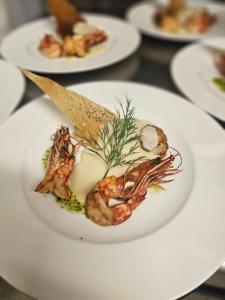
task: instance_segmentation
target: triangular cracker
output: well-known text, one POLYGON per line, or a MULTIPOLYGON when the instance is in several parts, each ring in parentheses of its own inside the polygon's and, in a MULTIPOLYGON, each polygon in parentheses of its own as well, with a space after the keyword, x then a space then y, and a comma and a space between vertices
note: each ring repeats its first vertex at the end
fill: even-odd
POLYGON ((49 9, 54 17, 55 17, 57 25, 57 31, 63 38, 67 35, 73 35, 73 28, 74 24, 80 21, 84 21, 77 8, 71 3, 67 0, 48 0, 48 5, 49 9))
POLYGON ((46 77, 40 76, 33 73, 24 69, 20 69, 22 73, 37 85, 42 91, 46 93, 55 104, 67 117, 74 125, 75 136, 88 141, 91 135, 96 136, 100 127, 114 118, 115 114, 103 106, 98 104, 87 98, 77 93, 65 88, 59 84, 52 80, 46 77))

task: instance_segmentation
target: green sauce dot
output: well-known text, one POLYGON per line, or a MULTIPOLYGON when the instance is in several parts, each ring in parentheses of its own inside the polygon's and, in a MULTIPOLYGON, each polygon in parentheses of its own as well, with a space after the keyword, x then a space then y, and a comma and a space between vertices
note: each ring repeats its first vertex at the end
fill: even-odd
POLYGON ((71 198, 68 200, 63 199, 58 197, 56 199, 57 203, 61 206, 60 207, 65 209, 70 212, 80 212, 84 213, 84 205, 80 202, 78 201, 76 196, 75 193, 72 193, 71 198))

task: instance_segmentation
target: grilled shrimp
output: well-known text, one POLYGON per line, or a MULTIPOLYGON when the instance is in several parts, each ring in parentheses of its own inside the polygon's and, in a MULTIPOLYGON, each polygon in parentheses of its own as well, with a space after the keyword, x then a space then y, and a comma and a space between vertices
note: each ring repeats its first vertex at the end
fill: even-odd
POLYGON ((92 46, 96 45, 106 40, 107 38, 107 36, 105 32, 100 30, 96 32, 97 33, 85 35, 84 38, 87 49, 88 48, 92 46))
POLYGON ((79 57, 84 57, 86 54, 86 46, 83 38, 82 37, 70 36, 66 36, 63 43, 63 48, 64 52, 68 55, 75 55, 79 57))
POLYGON ((40 42, 40 43, 39 47, 43 54, 49 58, 53 59, 54 58, 58 58, 62 56, 62 46, 59 41, 56 40, 52 35, 46 34, 40 42))
POLYGON ((173 167, 173 162, 177 156, 181 155, 177 153, 173 155, 171 154, 166 158, 159 157, 152 160, 147 160, 130 170, 129 170, 123 175, 119 177, 112 176, 108 177, 97 183, 95 187, 87 196, 85 204, 85 209, 87 217, 91 219, 94 222, 102 226, 117 225, 124 222, 131 216, 133 211, 145 198, 148 189, 153 185, 166 183, 171 181, 174 179, 164 179, 168 176, 173 175, 179 172, 181 163, 178 167, 173 167), (120 200, 114 205, 110 205, 111 199, 120 200))
POLYGON ((42 193, 53 193, 57 196, 64 199, 68 200, 71 196, 71 192, 69 187, 67 183, 70 176, 74 168, 75 159, 74 155, 77 148, 79 147, 80 143, 74 145, 71 140, 72 138, 67 127, 62 126, 60 129, 58 129, 54 135, 53 141, 54 141, 51 151, 48 167, 44 178, 36 187, 35 191, 42 193))
POLYGON ((96 45, 106 40, 107 39, 107 35, 102 31, 98 31, 96 32, 97 33, 80 36, 72 35, 74 36, 69 36, 65 37, 63 45, 63 49, 66 54, 71 55, 76 55, 79 57, 84 57, 87 53, 88 49, 92 46, 96 45))

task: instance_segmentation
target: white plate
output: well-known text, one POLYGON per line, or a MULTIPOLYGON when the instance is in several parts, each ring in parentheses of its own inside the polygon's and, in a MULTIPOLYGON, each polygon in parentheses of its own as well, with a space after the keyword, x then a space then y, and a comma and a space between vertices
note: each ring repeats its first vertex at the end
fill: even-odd
MULTIPOLYGON (((204 6, 208 8, 210 12, 217 16, 217 21, 206 33, 202 34, 193 35, 185 33, 179 34, 174 34, 165 32, 161 30, 155 25, 154 20, 154 16, 156 8, 156 4, 147 1, 143 1, 145 2, 140 2, 130 7, 127 12, 126 15, 129 21, 132 23, 144 33, 147 35, 162 39, 173 41, 181 42, 190 41, 196 40, 202 38, 220 35, 224 33, 225 23, 225 6, 217 4, 211 4, 202 2, 204 6)), ((192 1, 192 5, 197 4, 192 1)), ((201 5, 199 2, 197 5, 201 5)))
POLYGON ((15 30, 10 33, 3 39, 1 48, 2 54, 7 60, 11 61, 18 66, 37 72, 52 73, 72 73, 92 70, 111 65, 124 59, 133 53, 138 47, 140 43, 140 38, 139 34, 134 27, 126 22, 115 17, 105 15, 95 14, 83 14, 89 23, 105 30, 108 35, 107 41, 102 44, 100 53, 91 54, 84 58, 76 58, 78 57, 69 58, 49 59, 41 54, 38 48, 39 41, 45 33, 55 33, 55 24, 53 18, 46 18, 34 21, 24 25, 15 30))
POLYGON ((225 191, 225 135, 223 130, 206 114, 180 97, 157 88, 145 85, 133 83, 104 81, 75 85, 73 89, 112 109, 118 100, 128 96, 136 107, 136 117, 148 119, 165 129, 170 145, 176 147, 183 155, 183 172, 177 175, 175 181, 166 185, 166 191, 146 199, 135 211, 132 217, 126 222, 118 226, 103 228, 93 223, 83 215, 71 214, 59 208, 52 198, 37 194, 33 190, 41 175, 41 155, 49 143, 49 135, 61 124, 67 123, 64 118, 51 102, 42 97, 32 102, 12 116, 0 129, 1 148, 0 157, 1 172, 0 181, 1 198, 0 205, 0 228, 1 246, 0 265, 1 275, 14 286, 38 299, 47 300, 69 300, 73 299, 86 300, 99 300, 174 299, 191 291, 213 274, 225 259, 225 221, 224 217, 225 205, 224 197, 225 191), (20 143, 15 135, 20 137, 20 143))
MULTIPOLYGON (((219 90, 211 80, 215 77, 221 77, 214 63, 211 49, 207 48, 201 43, 198 43, 182 48, 174 57, 171 64, 171 74, 174 82, 181 92, 203 109, 225 122, 225 93, 219 90)), ((219 44, 223 42, 225 46, 225 38, 206 39, 204 43, 210 43, 219 44)))
POLYGON ((6 119, 18 104, 24 92, 25 86, 25 82, 24 78, 21 73, 18 69, 16 69, 14 65, 8 62, 1 60, 0 61, 0 89, 1 93, 0 102, 0 124, 6 119))

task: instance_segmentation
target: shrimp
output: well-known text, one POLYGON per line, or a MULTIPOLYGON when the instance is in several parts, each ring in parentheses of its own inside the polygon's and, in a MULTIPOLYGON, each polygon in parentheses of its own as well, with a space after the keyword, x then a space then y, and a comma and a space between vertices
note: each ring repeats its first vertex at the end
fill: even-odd
POLYGON ((40 43, 39 47, 43 54, 49 58, 53 59, 54 58, 58 58, 62 56, 62 46, 59 41, 56 40, 52 35, 46 34, 40 42, 40 43))
POLYGON ((36 187, 35 191, 42 193, 53 193, 57 196, 64 199, 68 200, 71 196, 71 192, 69 187, 67 183, 70 176, 74 168, 75 159, 74 155, 77 148, 79 147, 80 143, 74 145, 71 140, 72 138, 67 127, 62 126, 60 129, 58 129, 54 135, 53 140, 54 142, 52 147, 47 170, 44 178, 36 187))
POLYGON ((171 181, 174 179, 165 179, 166 177, 180 172, 180 166, 182 162, 176 167, 173 166, 173 162, 177 156, 181 157, 177 151, 175 155, 171 154, 166 158, 158 157, 152 160, 147 160, 141 163, 132 169, 127 171, 125 174, 119 177, 113 176, 108 177, 97 183, 95 187, 87 196, 85 204, 85 208, 86 216, 96 223, 103 226, 116 225, 124 222, 131 216, 133 211, 145 198, 147 191, 147 189, 153 185, 166 183, 171 181), (114 205, 110 205, 111 199, 120 200, 114 205))
POLYGON ((75 55, 79 57, 84 57, 86 54, 87 53, 85 43, 82 37, 70 36, 66 36, 63 43, 63 48, 64 52, 68 55, 75 55))
POLYGON ((92 46, 96 45, 103 42, 107 39, 107 36, 105 32, 100 30, 94 33, 95 34, 90 34, 84 35, 84 40, 87 48, 91 47, 92 46))
POLYGON ((84 57, 87 53, 88 49, 92 46, 96 45, 106 40, 107 39, 107 35, 102 31, 98 31, 96 32, 97 33, 80 36, 72 35, 74 36, 66 36, 63 43, 63 48, 64 52, 68 55, 75 55, 79 57, 84 57))

